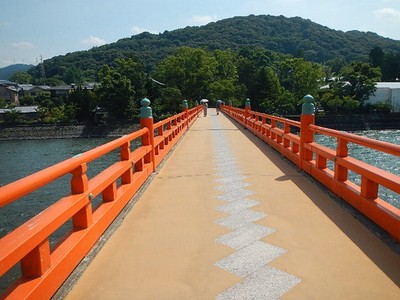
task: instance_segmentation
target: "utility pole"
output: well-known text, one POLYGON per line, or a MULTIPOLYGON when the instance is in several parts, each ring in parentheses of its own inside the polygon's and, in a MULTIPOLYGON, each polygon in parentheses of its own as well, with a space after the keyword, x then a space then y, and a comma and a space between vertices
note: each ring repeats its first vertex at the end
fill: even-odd
POLYGON ((40 78, 46 78, 45 70, 44 68, 43 57, 44 56, 40 55, 40 78))

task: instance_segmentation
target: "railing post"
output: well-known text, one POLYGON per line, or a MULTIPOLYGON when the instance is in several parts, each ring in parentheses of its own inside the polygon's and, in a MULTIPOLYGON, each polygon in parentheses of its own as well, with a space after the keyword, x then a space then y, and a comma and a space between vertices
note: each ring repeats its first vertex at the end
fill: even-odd
MULTIPOLYGON (((120 157, 121 161, 128 161, 130 158, 131 153, 130 148, 130 143, 129 141, 124 144, 121 147, 120 157)), ((121 180, 122 184, 130 184, 132 181, 133 175, 133 171, 131 167, 129 170, 127 170, 123 175, 122 173, 121 180)))
POLYGON ((305 101, 302 106, 301 122, 300 131, 300 168, 308 172, 309 174, 309 170, 305 170, 307 165, 306 162, 310 162, 313 157, 313 152, 305 148, 305 144, 310 143, 314 141, 314 133, 309 128, 309 124, 315 124, 315 119, 313 99, 315 99, 311 95, 307 95, 303 98, 305 101))
POLYGON ((189 127, 189 121, 188 108, 188 104, 187 100, 183 100, 183 105, 182 103, 183 110, 185 113, 185 118, 187 126, 188 129, 189 127))
POLYGON ((23 277, 30 278, 34 278, 39 277, 45 273, 49 269, 51 265, 50 246, 48 239, 47 239, 41 243, 36 247, 21 260, 21 268, 23 277))
MULTIPOLYGON (((72 172, 71 187, 71 194, 80 194, 85 193, 88 189, 88 178, 86 174, 87 170, 87 165, 85 162, 81 165, 72 172)), ((89 227, 92 222, 92 215, 91 200, 89 195, 88 197, 88 201, 86 205, 76 213, 73 217, 73 225, 74 229, 84 229, 89 227)))
POLYGON ((150 100, 146 98, 145 98, 141 100, 140 119, 140 127, 142 128, 147 127, 149 131, 148 136, 147 138, 142 138, 142 145, 144 146, 151 145, 151 151, 150 156, 147 162, 152 163, 153 167, 152 166, 153 173, 156 169, 154 139, 154 132, 153 123, 152 110, 150 106, 150 100))
POLYGON ((250 99, 248 98, 247 97, 245 104, 245 118, 244 122, 246 127, 247 127, 247 122, 248 124, 247 120, 250 115, 251 105, 250 99))
MULTIPOLYGON (((335 159, 335 179, 340 182, 345 182, 348 178, 348 169, 342 166, 335 159)), ((336 157, 347 157, 348 155, 348 143, 346 140, 338 138, 337 145, 336 153, 336 157)))

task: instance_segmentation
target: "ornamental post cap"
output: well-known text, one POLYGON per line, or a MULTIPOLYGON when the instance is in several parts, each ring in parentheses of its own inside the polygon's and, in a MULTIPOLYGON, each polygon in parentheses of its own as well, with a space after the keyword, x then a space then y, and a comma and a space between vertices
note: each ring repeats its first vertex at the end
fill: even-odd
POLYGON ((314 98, 312 95, 308 94, 304 96, 303 99, 307 102, 313 102, 314 98))
POLYGON ((314 115, 315 109, 313 101, 315 99, 309 94, 305 95, 303 98, 304 102, 305 101, 302 106, 302 114, 305 115, 314 115))
POLYGON ((143 118, 152 118, 152 110, 150 106, 150 100, 146 98, 145 98, 141 100, 141 105, 142 107, 140 109, 140 117, 143 118))
POLYGON ((147 98, 143 98, 141 101, 141 106, 144 107, 148 107, 151 103, 151 101, 147 98))

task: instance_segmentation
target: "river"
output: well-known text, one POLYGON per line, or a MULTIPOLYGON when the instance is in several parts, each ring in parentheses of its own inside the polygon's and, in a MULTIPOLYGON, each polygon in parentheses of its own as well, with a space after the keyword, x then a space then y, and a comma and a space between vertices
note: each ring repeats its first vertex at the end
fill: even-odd
MULTIPOLYGON (((112 140, 114 138, 76 138, 71 139, 24 140, 6 141, 0 141, 0 186, 2 186, 81 153, 112 140)), ((0 238, 38 213, 58 199, 69 193, 69 184, 70 176, 66 176, 49 185, 5 207, 0 209, 0 238)), ((391 172, 400 175, 400 158, 380 153, 350 144, 349 149, 349 155, 391 172)), ((393 143, 400 144, 400 130, 385 130, 383 131, 361 131, 353 133, 393 143)), ((115 151, 103 158, 89 164, 87 173, 89 178, 103 169, 119 158, 119 152, 115 151)), ((379 196, 393 205, 400 208, 400 196, 384 189, 380 189, 379 196)), ((10 280, 19 274, 18 265, 0 279, 0 292, 5 288, 10 280)), ((333 139, 316 135, 315 141, 328 147, 333 148, 336 143, 333 139)), ((61 228, 50 237, 50 243, 54 244, 63 234, 66 229, 61 228)), ((349 174, 349 179, 358 183, 360 179, 354 174, 349 174)), ((333 169, 333 164, 329 163, 327 167, 333 169)))
MULTIPOLYGON (((11 182, 81 153, 112 140, 112 138, 76 138, 74 139, 19 140, 11 141, 0 141, 0 187, 11 182)), ((69 193, 69 184, 70 176, 66 176, 49 185, 0 210, 0 237, 24 222, 61 197, 69 193)), ((396 157, 350 144, 349 149, 349 155, 400 176, 400 157, 396 157)), ((400 144, 400 130, 390 130, 374 131, 359 131, 354 133, 376 139, 393 143, 400 144)), ((89 165, 87 174, 89 178, 118 159, 119 153, 115 152, 89 165)), ((379 196, 393 205, 400 208, 400 196, 380 187, 379 196)), ((332 149, 336 143, 333 139, 323 136, 316 135, 316 141, 332 149)), ((359 176, 349 172, 349 179, 359 184, 360 180, 359 176)), ((333 163, 328 164, 328 168, 333 169, 333 163)))

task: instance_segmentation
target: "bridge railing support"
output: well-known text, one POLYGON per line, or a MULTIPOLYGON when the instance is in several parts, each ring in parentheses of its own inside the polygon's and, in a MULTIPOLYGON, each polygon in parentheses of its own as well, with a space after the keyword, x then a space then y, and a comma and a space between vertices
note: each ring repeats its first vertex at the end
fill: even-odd
POLYGON ((400 208, 383 199, 385 192, 380 194, 380 188, 386 189, 400 197, 400 175, 386 171, 355 158, 350 155, 348 145, 350 143, 386 154, 400 157, 400 145, 379 141, 344 132, 315 125, 315 118, 313 100, 313 96, 305 95, 300 122, 267 114, 251 111, 249 105, 244 109, 225 106, 222 109, 226 114, 237 121, 247 129, 290 160, 301 169, 323 184, 335 194, 346 201, 390 234, 395 240, 400 241, 400 208), (332 146, 326 146, 316 143, 314 139, 316 133, 332 140, 332 146), (359 182, 350 176, 350 172, 354 175, 359 177, 359 182))
POLYGON ((150 106, 150 100, 146 98, 144 98, 141 102, 142 108, 141 106, 140 117, 140 127, 143 128, 147 128, 148 130, 148 134, 142 138, 142 145, 145 146, 151 146, 151 151, 145 157, 145 163, 151 163, 153 172, 156 170, 155 156, 154 133, 152 110, 150 106))
POLYGON ((38 190, 42 187, 47 186, 62 177, 71 176, 70 185, 70 192, 59 199, 54 199, 38 214, 0 238, 0 276, 10 277, 9 287, 0 295, 0 299, 50 299, 92 247, 136 193, 164 158, 187 130, 187 124, 191 125, 201 113, 201 107, 194 107, 154 124, 149 99, 142 99, 140 129, 124 136, 4 186, 0 187, 0 208, 21 200, 21 198, 38 190), (92 162, 113 152, 120 150, 120 156, 106 168, 88 179, 87 171, 92 162), (50 237, 64 225, 62 236, 50 244, 50 237), (91 202, 99 196, 102 201, 97 201, 93 210, 91 202), (131 145, 140 140, 141 144, 131 150, 131 145), (19 267, 19 271, 13 272, 19 267))
POLYGON ((305 147, 305 144, 313 143, 314 139, 314 132, 310 130, 309 124, 315 125, 315 119, 313 99, 312 95, 307 95, 303 98, 305 101, 302 106, 302 111, 300 125, 300 168, 310 174, 310 162, 313 158, 313 154, 310 150, 305 147))

